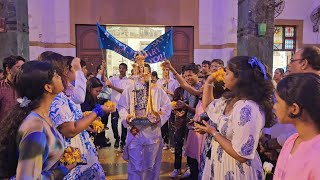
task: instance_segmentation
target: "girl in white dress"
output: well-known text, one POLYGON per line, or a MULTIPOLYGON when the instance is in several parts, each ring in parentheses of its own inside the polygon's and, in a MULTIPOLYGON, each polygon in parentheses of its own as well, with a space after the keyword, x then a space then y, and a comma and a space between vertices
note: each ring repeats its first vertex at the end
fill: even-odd
POLYGON ((207 80, 203 93, 203 106, 211 120, 214 126, 210 126, 208 122, 202 121, 206 126, 196 125, 196 131, 203 133, 210 133, 213 137, 212 144, 211 157, 210 162, 206 162, 203 174, 202 179, 217 179, 233 180, 247 179, 245 180, 263 179, 262 165, 258 154, 256 150, 262 128, 272 120, 272 101, 273 86, 270 77, 267 73, 264 65, 258 59, 245 56, 238 56, 231 59, 228 63, 224 77, 225 87, 230 90, 219 99, 213 100, 213 85, 214 77, 210 76, 207 80))

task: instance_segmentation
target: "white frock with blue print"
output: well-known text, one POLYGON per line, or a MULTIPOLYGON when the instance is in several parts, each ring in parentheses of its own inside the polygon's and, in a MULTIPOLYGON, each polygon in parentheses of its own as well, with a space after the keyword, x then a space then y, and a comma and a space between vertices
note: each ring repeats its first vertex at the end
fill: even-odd
MULTIPOLYGON (((66 180, 89 180, 93 179, 96 180, 105 179, 105 175, 104 171, 99 162, 96 150, 94 145, 86 130, 85 130, 72 138, 65 138, 65 147, 70 146, 79 148, 82 154, 82 160, 88 163, 85 165, 77 165, 72 171, 68 173, 69 174, 63 178, 66 180)), ((57 127, 66 122, 77 121, 83 118, 83 114, 80 107, 78 106, 63 93, 61 93, 54 99, 50 108, 50 112, 49 116, 52 120, 56 128, 57 127)))
POLYGON ((213 101, 207 108, 207 113, 213 123, 217 125, 217 128, 221 134, 221 135, 230 140, 233 148, 240 156, 249 160, 244 163, 241 163, 229 155, 216 141, 212 140, 211 161, 210 163, 206 163, 203 174, 202 179, 207 180, 240 180, 244 179, 249 180, 263 180, 263 173, 261 161, 257 151, 256 150, 259 141, 260 133, 265 123, 265 119, 264 112, 260 110, 259 105, 253 101, 249 100, 240 100, 236 102, 230 115, 224 115, 224 111, 226 106, 226 98, 221 98, 213 101))

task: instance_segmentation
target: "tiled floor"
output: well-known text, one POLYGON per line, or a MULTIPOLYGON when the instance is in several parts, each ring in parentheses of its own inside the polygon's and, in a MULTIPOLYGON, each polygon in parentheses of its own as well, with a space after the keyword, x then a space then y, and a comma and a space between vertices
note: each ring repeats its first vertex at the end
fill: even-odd
MULTIPOLYGON (((98 154, 99 152, 99 159, 106 174, 107 178, 107 179, 114 180, 123 180, 127 179, 127 164, 122 158, 122 154, 120 153, 112 147, 107 148, 99 149, 98 154)), ((168 150, 163 150, 161 173, 160 179, 164 180, 167 179, 171 179, 170 177, 170 173, 171 173, 173 169, 174 155, 168 150)), ((183 162, 183 167, 185 167, 186 162, 184 157, 183 162)))
MULTIPOLYGON (((109 137, 112 144, 112 146, 110 147, 103 148, 98 150, 99 158, 99 160, 104 170, 108 180, 123 180, 127 179, 127 162, 122 159, 122 154, 117 152, 119 151, 114 148, 113 149, 114 142, 113 133, 111 129, 111 127, 110 118, 107 127, 110 129, 105 133, 107 133, 107 137, 109 137)), ((173 170, 174 168, 174 154, 169 151, 171 150, 163 150, 162 159, 161 172, 160 179, 163 180, 172 179, 171 177, 170 179, 170 174, 173 170)), ((182 172, 184 172, 186 167, 186 159, 187 158, 183 157, 182 161, 182 172)), ((118 124, 119 133, 121 134, 121 123, 118 124)))

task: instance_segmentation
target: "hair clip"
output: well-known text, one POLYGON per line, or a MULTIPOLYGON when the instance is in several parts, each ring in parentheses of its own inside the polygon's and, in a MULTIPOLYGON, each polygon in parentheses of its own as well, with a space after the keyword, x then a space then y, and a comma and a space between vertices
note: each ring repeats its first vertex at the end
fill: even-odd
POLYGON ((267 72, 265 67, 261 62, 260 60, 255 57, 251 57, 248 61, 248 62, 251 66, 251 68, 255 68, 253 67, 258 66, 262 73, 263 73, 264 77, 265 81, 266 80, 270 79, 267 77, 267 72))
POLYGON ((18 98, 17 101, 20 105, 20 107, 27 107, 31 101, 32 100, 30 100, 25 96, 22 98, 18 98))

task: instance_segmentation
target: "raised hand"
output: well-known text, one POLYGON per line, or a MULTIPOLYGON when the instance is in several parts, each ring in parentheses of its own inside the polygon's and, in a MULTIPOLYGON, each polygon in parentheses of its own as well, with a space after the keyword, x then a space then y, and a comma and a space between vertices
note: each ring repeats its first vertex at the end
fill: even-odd
POLYGON ((163 66, 165 68, 169 68, 170 70, 173 69, 173 68, 169 60, 165 60, 162 64, 161 66, 163 66))
POLYGON ((72 60, 71 65, 75 71, 81 71, 81 68, 80 59, 76 57, 72 60))
POLYGON ((106 86, 110 87, 112 84, 110 80, 106 80, 105 83, 106 86))
POLYGON ((177 109, 185 109, 186 107, 186 103, 182 102, 184 101, 178 100, 177 103, 177 109))

